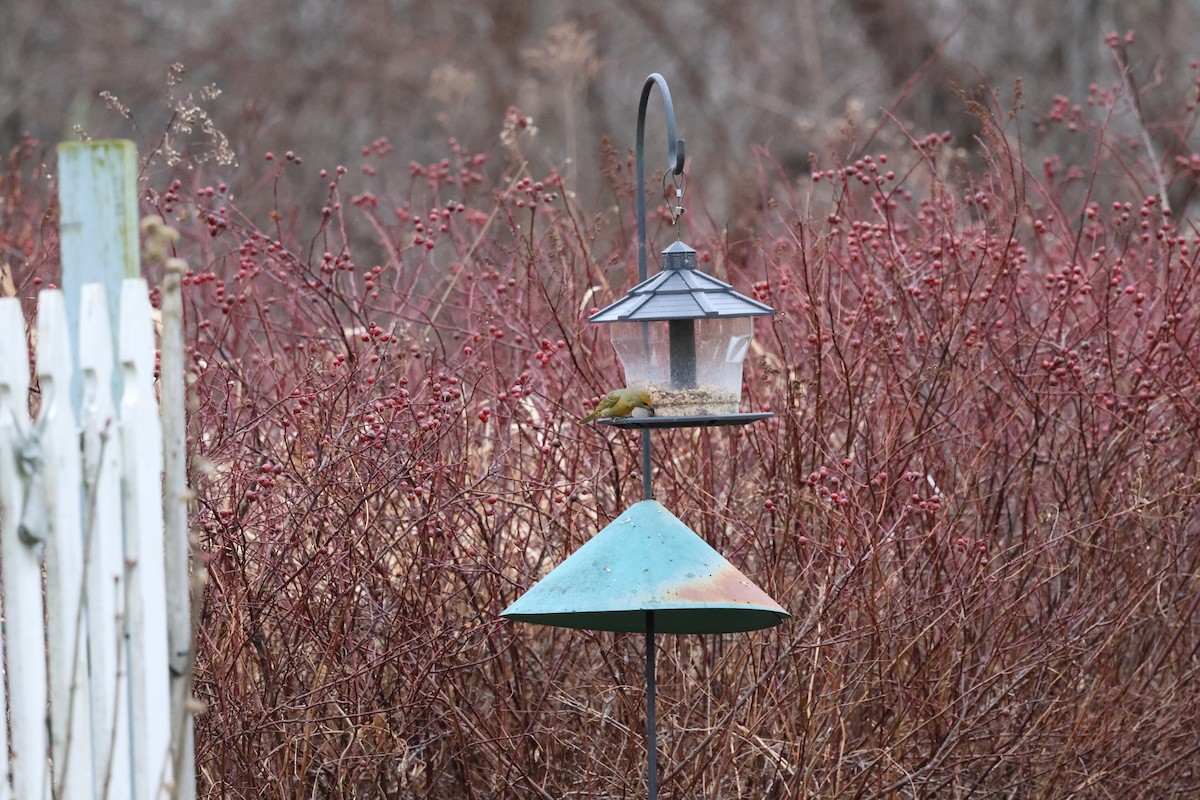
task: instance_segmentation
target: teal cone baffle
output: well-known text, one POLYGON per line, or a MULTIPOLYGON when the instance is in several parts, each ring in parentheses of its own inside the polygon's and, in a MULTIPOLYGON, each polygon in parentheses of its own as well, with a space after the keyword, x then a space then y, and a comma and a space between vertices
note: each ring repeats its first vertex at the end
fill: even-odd
POLYGON ((646 499, 630 507, 508 607, 500 616, 513 620, 568 628, 646 633, 648 611, 654 612, 654 633, 722 633, 755 630, 777 625, 790 615, 659 502, 646 499))

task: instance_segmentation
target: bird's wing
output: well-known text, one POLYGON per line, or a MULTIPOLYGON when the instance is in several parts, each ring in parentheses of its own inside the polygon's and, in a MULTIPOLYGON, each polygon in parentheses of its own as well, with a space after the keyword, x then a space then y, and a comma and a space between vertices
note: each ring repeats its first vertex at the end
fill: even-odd
POLYGON ((610 392, 599 404, 596 409, 596 413, 600 413, 611 409, 619 403, 621 398, 619 392, 610 392))

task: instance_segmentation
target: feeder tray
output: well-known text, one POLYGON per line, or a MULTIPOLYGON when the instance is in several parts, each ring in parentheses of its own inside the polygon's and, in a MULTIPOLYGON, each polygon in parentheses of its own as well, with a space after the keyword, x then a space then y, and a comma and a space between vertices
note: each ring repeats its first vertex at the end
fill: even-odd
POLYGON ((751 412, 744 413, 692 416, 671 416, 606 418, 596 419, 597 423, 626 429, 658 429, 688 427, 706 427, 741 426, 757 421, 774 417, 772 412, 751 412))

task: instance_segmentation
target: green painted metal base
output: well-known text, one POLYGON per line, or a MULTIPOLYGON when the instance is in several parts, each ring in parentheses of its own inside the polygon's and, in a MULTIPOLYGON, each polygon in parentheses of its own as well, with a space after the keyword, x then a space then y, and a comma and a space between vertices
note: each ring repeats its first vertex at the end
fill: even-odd
POLYGON ((500 616, 518 621, 580 629, 646 633, 646 611, 653 611, 655 633, 722 633, 755 630, 774 626, 791 616, 659 502, 648 500, 634 504, 507 608, 500 616))

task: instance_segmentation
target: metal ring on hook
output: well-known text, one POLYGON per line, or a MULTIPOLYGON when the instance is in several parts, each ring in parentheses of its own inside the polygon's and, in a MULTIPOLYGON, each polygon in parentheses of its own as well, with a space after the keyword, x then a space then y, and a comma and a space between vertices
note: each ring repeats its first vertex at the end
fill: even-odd
POLYGON ((685 173, 675 174, 670 170, 663 172, 662 182, 664 199, 670 208, 672 217, 672 226, 676 228, 677 240, 680 235, 678 223, 686 209, 682 205, 686 184, 686 177, 685 173), (673 185, 669 187, 667 182, 669 176, 673 185))
POLYGON ((663 174, 662 180, 663 194, 664 198, 669 200, 672 197, 683 197, 686 184, 686 175, 682 173, 676 174, 670 170, 666 170, 663 174), (668 194, 669 190, 667 182, 670 177, 675 192, 668 194))
POLYGON ((644 148, 645 118, 651 89, 657 85, 662 98, 666 120, 668 151, 668 172, 677 175, 682 175, 685 159, 684 140, 676 138, 674 110, 669 89, 664 78, 657 73, 651 73, 644 83, 640 99, 637 121, 636 156, 636 168, 639 283, 647 279, 646 258, 646 229, 644 148))

